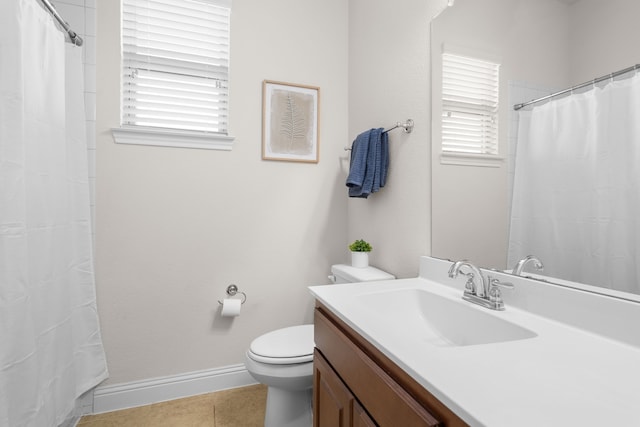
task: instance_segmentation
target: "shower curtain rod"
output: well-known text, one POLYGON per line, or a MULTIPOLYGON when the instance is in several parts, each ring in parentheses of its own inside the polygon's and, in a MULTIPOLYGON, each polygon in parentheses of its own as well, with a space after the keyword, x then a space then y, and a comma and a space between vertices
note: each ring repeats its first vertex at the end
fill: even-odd
POLYGON ((40 0, 43 4, 68 34, 72 43, 77 46, 82 46, 83 40, 77 33, 72 30, 69 25, 61 16, 50 2, 49 0, 40 0))
POLYGON ((596 84, 603 81, 614 78, 632 71, 640 69, 640 63, 635 65, 603 76, 597 78, 555 93, 523 103, 517 104, 514 105, 514 110, 519 110, 526 106, 546 100, 587 86, 596 84))

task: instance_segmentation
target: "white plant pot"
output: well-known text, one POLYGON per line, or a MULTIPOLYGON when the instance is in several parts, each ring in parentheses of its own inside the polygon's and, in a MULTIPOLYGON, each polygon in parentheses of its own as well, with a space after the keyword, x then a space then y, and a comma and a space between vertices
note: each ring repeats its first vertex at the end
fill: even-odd
POLYGON ((365 268, 369 266, 369 258, 368 260, 369 253, 367 252, 351 252, 352 258, 352 266, 358 268, 365 268))

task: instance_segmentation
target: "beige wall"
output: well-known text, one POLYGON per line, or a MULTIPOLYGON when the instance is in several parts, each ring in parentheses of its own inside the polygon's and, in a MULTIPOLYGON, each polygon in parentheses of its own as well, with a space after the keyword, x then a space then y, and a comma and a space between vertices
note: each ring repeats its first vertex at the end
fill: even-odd
POLYGON ((348 260, 347 242, 361 237, 373 242, 372 263, 403 278, 418 274, 418 257, 430 251, 430 113, 429 23, 447 1, 404 0, 391 3, 384 0, 319 1, 282 0, 266 4, 256 0, 234 2, 232 18, 232 133, 237 137, 233 151, 227 152, 115 145, 109 131, 119 123, 118 97, 119 51, 117 31, 119 12, 110 0, 98 0, 98 90, 97 279, 99 307, 112 384, 241 363, 243 353, 252 338, 274 328, 311 321, 311 301, 305 286, 325 282, 330 264, 348 260), (261 80, 272 79, 321 86, 321 159, 318 165, 260 161, 261 115, 261 80), (343 150, 361 131, 374 127, 388 127, 409 117, 415 121, 414 133, 391 132, 391 166, 387 187, 368 199, 347 199, 344 183, 348 169, 348 154, 343 150), (235 283, 249 295, 241 316, 231 323, 217 316, 218 300, 229 283, 235 283))
POLYGON ((582 0, 572 6, 571 25, 571 54, 570 59, 572 84, 578 84, 615 71, 640 63, 640 57, 638 45, 640 38, 640 26, 637 19, 640 14, 640 2, 636 0, 582 0))
POLYGON ((347 260, 347 206, 342 159, 347 138, 348 3, 342 0, 238 0, 232 4, 231 132, 236 138, 232 152, 125 145, 114 144, 110 129, 119 125, 119 1, 98 0, 96 269, 99 310, 110 373, 109 383, 120 383, 242 363, 244 351, 253 338, 271 329, 312 321, 312 301, 306 286, 326 282, 330 264, 347 260), (321 87, 320 158, 319 164, 261 161, 262 82, 264 78, 321 87), (219 304, 229 283, 234 283, 249 296, 240 316, 231 321, 219 317, 219 304))
MULTIPOLYGON (((430 254, 430 174, 430 122, 429 24, 432 17, 445 7, 446 0, 429 1, 417 0, 388 1, 384 0, 350 0, 349 41, 349 141, 364 130, 380 127, 389 128, 397 122, 412 118, 416 124, 412 134, 404 134, 400 129, 390 132, 390 166, 387 186, 367 199, 350 199, 348 203, 348 230, 349 240, 361 238, 371 242, 374 247, 371 257, 372 263, 401 277, 417 276, 418 269, 418 256, 430 254)), ((345 165, 349 160, 345 154, 345 165)))

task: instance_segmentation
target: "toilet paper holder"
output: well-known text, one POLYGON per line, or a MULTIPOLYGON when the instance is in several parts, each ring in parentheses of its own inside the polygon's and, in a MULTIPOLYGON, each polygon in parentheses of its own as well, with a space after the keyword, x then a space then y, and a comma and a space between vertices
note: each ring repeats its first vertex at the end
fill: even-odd
MULTIPOLYGON (((247 295, 243 292, 238 290, 238 288, 235 284, 231 284, 227 287, 226 291, 227 295, 232 296, 230 297, 237 295, 237 294, 241 294, 241 304, 245 303, 247 299, 247 295)), ((224 303, 218 299, 218 303, 222 305, 224 303)))

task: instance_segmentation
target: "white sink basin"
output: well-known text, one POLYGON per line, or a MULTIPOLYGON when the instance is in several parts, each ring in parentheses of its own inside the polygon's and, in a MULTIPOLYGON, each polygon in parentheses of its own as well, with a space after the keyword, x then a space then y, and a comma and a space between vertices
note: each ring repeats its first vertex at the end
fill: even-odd
POLYGON ((411 330, 417 339, 442 347, 467 346, 521 340, 536 337, 536 333, 499 317, 501 312, 492 313, 487 309, 462 300, 455 300, 421 289, 400 289, 359 295, 356 300, 363 310, 375 313, 376 316, 384 316, 390 325, 411 330))

